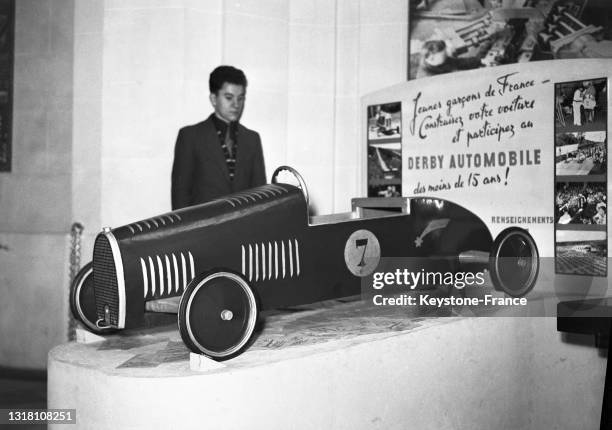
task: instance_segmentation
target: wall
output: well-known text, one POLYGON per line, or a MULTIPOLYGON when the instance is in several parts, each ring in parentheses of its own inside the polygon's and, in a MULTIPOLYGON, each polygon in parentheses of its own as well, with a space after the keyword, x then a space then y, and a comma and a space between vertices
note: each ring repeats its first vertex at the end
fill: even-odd
POLYGON ((103 81, 102 56, 104 40, 104 3, 100 1, 75 1, 74 16, 74 47, 73 86, 74 90, 72 131, 73 131, 71 176, 72 220, 80 222, 84 226, 83 239, 85 254, 83 260, 90 260, 93 239, 100 229, 101 221, 101 199, 102 173, 101 164, 102 142, 102 107, 103 81))
POLYGON ((70 228, 72 205, 70 192, 72 163, 72 115, 73 17, 74 1, 68 0, 38 1, 25 0, 16 2, 13 141, 13 172, 0 173, 0 347, 0 365, 24 367, 43 367, 49 348, 65 339, 68 272, 68 232, 70 228))

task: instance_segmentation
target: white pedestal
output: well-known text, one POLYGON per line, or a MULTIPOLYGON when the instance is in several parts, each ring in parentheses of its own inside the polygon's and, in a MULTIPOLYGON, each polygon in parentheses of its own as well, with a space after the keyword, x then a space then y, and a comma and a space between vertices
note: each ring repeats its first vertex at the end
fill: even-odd
POLYGON ((554 319, 534 318, 403 318, 381 315, 355 302, 316 310, 268 317, 266 327, 248 351, 236 358, 219 364, 194 357, 183 345, 176 327, 112 335, 102 342, 88 344, 68 343, 55 348, 49 355, 48 378, 48 408, 76 408, 79 429, 366 429, 472 429, 597 428, 605 361, 591 348, 578 348, 561 343, 554 319))

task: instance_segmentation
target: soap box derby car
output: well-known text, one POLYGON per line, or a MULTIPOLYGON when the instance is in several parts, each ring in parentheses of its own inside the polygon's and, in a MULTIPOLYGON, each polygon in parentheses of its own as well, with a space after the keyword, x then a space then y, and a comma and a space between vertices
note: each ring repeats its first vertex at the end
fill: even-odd
POLYGON ((539 267, 538 250, 528 231, 515 227, 504 230, 494 241, 485 224, 473 213, 449 201, 427 198, 379 198, 353 199, 353 211, 346 213, 309 217, 307 189, 301 176, 291 168, 283 166, 274 172, 272 183, 200 205, 182 209, 113 229, 106 228, 96 237, 92 262, 83 267, 72 283, 71 304, 74 316, 90 330, 99 333, 143 325, 145 310, 154 308, 150 304, 172 297, 180 297, 178 308, 178 325, 182 339, 191 350, 218 360, 228 359, 243 351, 252 337, 259 311, 360 294, 360 278, 375 271, 381 257, 420 257, 451 256, 456 270, 462 263, 487 265, 495 288, 513 296, 523 296, 535 285, 539 267), (287 170, 295 176, 299 186, 281 183, 277 179, 281 170, 287 170))

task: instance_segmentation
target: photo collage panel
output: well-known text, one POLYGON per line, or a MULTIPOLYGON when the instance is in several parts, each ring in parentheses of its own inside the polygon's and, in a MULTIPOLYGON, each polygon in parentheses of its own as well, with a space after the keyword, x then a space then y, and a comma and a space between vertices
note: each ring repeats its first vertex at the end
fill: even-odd
POLYGON ((367 125, 367 163, 368 197, 398 197, 402 195, 401 185, 402 181, 402 121, 401 102, 388 103, 368 106, 367 125))
POLYGON ((607 78, 597 78, 555 84, 554 152, 555 162, 555 194, 554 199, 555 221, 555 263, 556 273, 595 276, 607 276, 607 132, 607 78))

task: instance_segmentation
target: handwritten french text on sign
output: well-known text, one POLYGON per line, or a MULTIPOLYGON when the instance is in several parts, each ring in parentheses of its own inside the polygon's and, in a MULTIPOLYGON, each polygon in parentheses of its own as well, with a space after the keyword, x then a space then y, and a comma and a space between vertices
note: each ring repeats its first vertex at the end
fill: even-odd
POLYGON ((526 145, 523 139, 529 139, 534 128, 536 107, 543 101, 538 100, 537 86, 543 84, 532 75, 515 71, 501 74, 476 85, 455 86, 447 97, 442 98, 432 90, 429 95, 426 87, 413 97, 409 130, 411 136, 406 163, 407 171, 440 171, 439 179, 433 179, 432 175, 411 175, 421 179, 408 188, 412 194, 425 194, 446 190, 482 187, 493 185, 507 186, 517 168, 536 167, 542 163, 542 149, 531 142, 526 145))

